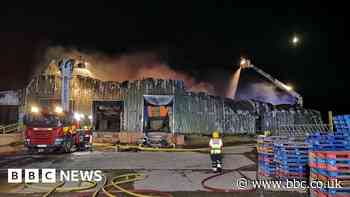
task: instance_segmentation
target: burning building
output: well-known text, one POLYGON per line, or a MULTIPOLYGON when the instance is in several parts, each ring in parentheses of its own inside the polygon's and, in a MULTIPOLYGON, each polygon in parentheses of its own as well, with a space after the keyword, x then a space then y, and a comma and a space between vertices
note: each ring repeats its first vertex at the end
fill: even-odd
MULTIPOLYGON (((142 132, 159 131, 171 133, 191 134, 195 133, 202 134, 209 134, 215 129, 227 134, 253 134, 258 131, 270 130, 276 132, 291 125, 298 126, 312 125, 317 126, 322 124, 321 116, 318 111, 306 109, 298 106, 284 105, 277 106, 259 101, 247 100, 236 100, 210 95, 204 92, 192 92, 186 89, 182 80, 171 80, 147 78, 138 80, 120 81, 105 81, 98 79, 85 67, 83 63, 78 61, 74 67, 73 76, 70 82, 70 106, 73 111, 92 118, 94 130, 98 132, 142 132)), ((61 74, 58 68, 57 61, 52 61, 49 65, 41 74, 34 77, 25 88, 16 92, 18 121, 21 122, 23 115, 28 112, 33 105, 44 106, 51 106, 60 105, 61 100, 61 74)), ((2 96, 0 100, 0 104, 5 105, 7 96, 2 96)), ((311 128, 318 131, 323 128, 311 128)))

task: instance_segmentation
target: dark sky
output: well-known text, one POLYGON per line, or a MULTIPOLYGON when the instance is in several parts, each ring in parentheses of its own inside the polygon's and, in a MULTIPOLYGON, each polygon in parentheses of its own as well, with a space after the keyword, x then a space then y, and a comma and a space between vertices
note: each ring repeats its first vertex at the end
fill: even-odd
MULTIPOLYGON (((149 49, 155 49, 162 52, 172 67, 190 73, 199 80, 220 81, 223 76, 234 71, 233 65, 238 62, 241 55, 249 56, 255 64, 282 81, 289 82, 304 96, 306 107, 318 109, 323 111, 331 109, 338 113, 348 113, 350 109, 349 73, 350 69, 347 61, 349 42, 345 36, 346 6, 339 4, 335 5, 323 4, 317 1, 285 1, 281 3, 259 4, 248 2, 252 7, 243 7, 232 1, 190 1, 134 1, 126 5, 119 3, 89 3, 85 1, 75 5, 71 2, 41 3, 36 5, 31 1, 13 6, 2 5, 0 9, 0 64, 1 68, 0 81, 0 89, 22 87, 47 46, 54 45, 73 47, 83 50, 94 50, 112 54, 149 49), (301 46, 291 47, 290 40, 295 32, 302 37, 301 46)), ((251 74, 247 71, 242 71, 242 80, 247 80, 251 74)))

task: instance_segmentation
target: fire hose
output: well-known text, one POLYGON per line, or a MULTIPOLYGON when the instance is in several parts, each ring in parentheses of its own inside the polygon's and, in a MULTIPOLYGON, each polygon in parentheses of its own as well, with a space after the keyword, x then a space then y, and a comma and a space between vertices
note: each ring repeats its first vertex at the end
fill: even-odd
POLYGON ((210 191, 215 192, 223 192, 227 193, 232 192, 248 192, 255 191, 255 189, 254 188, 250 189, 246 188, 240 189, 228 189, 220 188, 209 186, 207 184, 208 181, 213 179, 224 175, 229 173, 237 171, 237 172, 245 178, 249 180, 246 176, 243 175, 240 171, 236 170, 231 170, 229 171, 225 171, 227 172, 212 175, 202 180, 201 183, 202 187, 210 191))
MULTIPOLYGON (((107 185, 107 179, 104 175, 104 180, 102 184, 92 195, 92 197, 97 197, 100 192, 104 194, 109 197, 118 197, 110 192, 111 188, 115 189, 119 192, 127 194, 134 197, 154 197, 150 195, 144 195, 147 194, 154 194, 160 197, 173 197, 170 193, 163 192, 155 190, 132 190, 126 189, 120 186, 122 184, 129 183, 137 181, 143 180, 147 177, 144 174, 132 173, 130 174, 126 174, 114 177, 111 179, 111 183, 107 185)), ((48 197, 55 192, 71 192, 84 191, 89 190, 96 187, 97 183, 94 181, 82 181, 90 184, 85 186, 73 187, 62 187, 65 185, 65 181, 60 183, 51 188, 43 186, 34 185, 30 185, 31 188, 42 190, 49 190, 42 197, 48 197)), ((206 178, 201 181, 201 185, 206 189, 213 192, 227 192, 225 193, 234 192, 246 192, 255 191, 255 189, 226 189, 209 186, 206 184, 210 180, 219 177, 231 172, 238 171, 236 170, 233 170, 218 174, 212 175, 206 178)))
POLYGON ((26 185, 31 187, 32 188, 46 191, 48 192, 44 194, 43 197, 47 197, 54 193, 55 192, 69 192, 84 191, 89 190, 96 187, 97 183, 98 182, 92 181, 81 181, 84 183, 89 183, 89 184, 85 186, 67 187, 63 187, 65 184, 65 182, 61 182, 51 188, 44 186, 34 185, 30 184, 26 184, 26 185))
MULTIPOLYGON (((122 187, 119 185, 122 184, 129 183, 145 179, 146 177, 145 175, 136 173, 126 174, 114 177, 111 179, 111 183, 107 185, 107 179, 104 175, 104 181, 100 187, 92 194, 92 197, 97 197, 101 190, 106 196, 111 197, 118 197, 110 192, 109 193, 110 188, 114 188, 118 191, 129 195, 135 197, 155 197, 153 196, 143 194, 155 194, 160 197, 172 197, 171 194, 155 190, 129 190, 122 187)), ((72 187, 63 187, 65 184, 65 182, 61 182, 50 188, 46 186, 42 186, 27 184, 26 185, 32 188, 47 191, 42 197, 48 197, 56 192, 71 192, 84 191, 89 190, 96 187, 97 183, 94 181, 82 181, 90 184, 86 186, 72 187)))
POLYGON ((120 186, 120 184, 123 184, 137 181, 142 180, 143 180, 147 177, 145 175, 136 173, 131 173, 133 174, 126 174, 118 176, 115 177, 111 179, 111 183, 107 185, 106 186, 107 180, 105 177, 104 185, 94 193, 92 197, 97 197, 98 194, 100 190, 107 196, 110 197, 116 197, 118 196, 114 195, 108 191, 108 187, 109 188, 113 187, 119 191, 134 197, 154 197, 149 195, 144 195, 145 193, 152 194, 156 194, 156 196, 163 197, 171 197, 173 196, 169 193, 153 190, 127 190, 120 186), (144 194, 139 194, 142 193, 144 194))
POLYGON ((194 149, 186 148, 163 148, 147 147, 135 145, 124 145, 116 144, 118 145, 111 144, 97 143, 92 144, 95 146, 104 147, 116 148, 119 150, 124 150, 133 149, 141 151, 156 152, 209 152, 209 149, 207 148, 198 148, 194 149))
MULTIPOLYGON (((157 196, 166 197, 172 197, 171 194, 154 190, 131 190, 125 189, 119 185, 136 181, 143 180, 147 177, 142 174, 132 173, 134 174, 126 174, 118 176, 112 178, 110 184, 107 184, 107 179, 108 178, 104 177, 104 181, 101 187, 100 187, 93 193, 92 197, 97 197, 101 190, 107 197, 118 197, 109 191, 111 187, 115 189, 119 192, 125 193, 131 196, 138 197, 153 197, 145 194, 157 194, 157 196)), ((146 147, 134 145, 120 145, 108 144, 94 143, 94 146, 98 146, 115 148, 122 149, 134 149, 142 151, 165 152, 207 152, 210 150, 207 148, 190 149, 178 148, 160 148, 146 147)), ((91 189, 97 186, 97 183, 93 181, 82 181, 90 183, 89 185, 80 187, 63 187, 65 183, 63 182, 56 185, 50 189, 46 187, 31 185, 32 188, 36 188, 42 190, 50 190, 42 197, 47 197, 56 192, 66 192, 83 191, 91 189)), ((202 186, 206 189, 215 192, 244 192, 255 191, 255 189, 226 189, 213 187, 207 185, 207 182, 212 179, 222 176, 226 174, 238 170, 232 170, 223 173, 217 174, 212 175, 206 178, 201 181, 202 186)))

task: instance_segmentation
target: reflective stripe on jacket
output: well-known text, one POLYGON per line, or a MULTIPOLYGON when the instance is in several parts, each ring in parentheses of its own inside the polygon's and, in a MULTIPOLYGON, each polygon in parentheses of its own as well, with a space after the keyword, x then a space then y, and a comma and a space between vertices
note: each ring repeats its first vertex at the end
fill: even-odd
POLYGON ((210 139, 209 145, 210 149, 210 154, 221 154, 222 150, 223 144, 221 139, 210 139))

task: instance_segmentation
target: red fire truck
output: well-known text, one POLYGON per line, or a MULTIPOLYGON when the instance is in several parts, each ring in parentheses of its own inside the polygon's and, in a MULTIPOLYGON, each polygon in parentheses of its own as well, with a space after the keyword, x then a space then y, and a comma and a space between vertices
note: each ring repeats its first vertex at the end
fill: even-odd
POLYGON ((54 112, 50 112, 46 109, 42 109, 42 110, 37 107, 32 107, 31 112, 24 117, 24 125, 26 126, 25 133, 25 145, 30 153, 33 153, 47 151, 56 151, 68 153, 74 150, 91 150, 92 144, 92 133, 91 128, 87 125, 83 125, 83 128, 81 128, 81 122, 84 122, 84 118, 88 118, 80 114, 64 113, 61 107, 56 107, 54 112))

